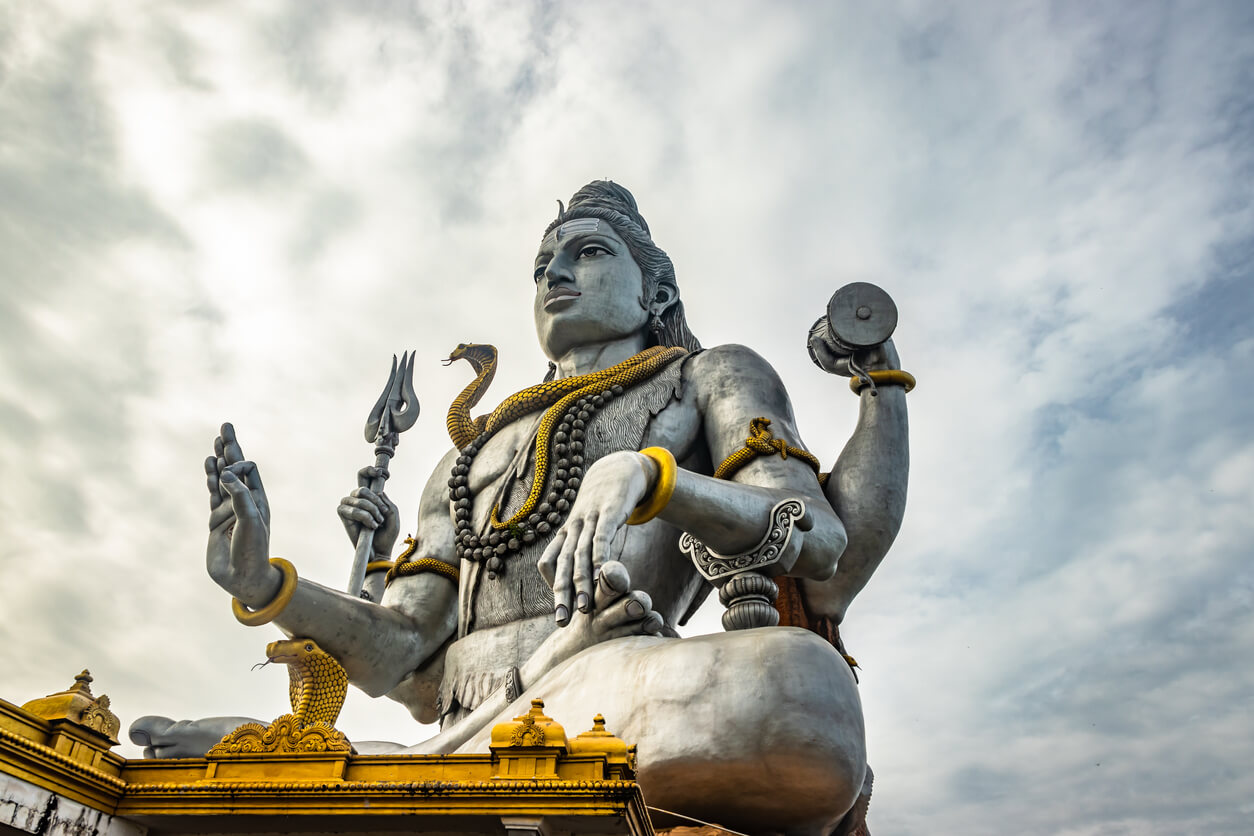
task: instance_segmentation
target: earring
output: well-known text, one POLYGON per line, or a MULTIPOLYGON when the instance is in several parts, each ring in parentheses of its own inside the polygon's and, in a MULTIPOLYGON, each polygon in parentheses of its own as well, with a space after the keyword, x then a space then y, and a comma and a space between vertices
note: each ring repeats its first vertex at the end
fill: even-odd
POLYGON ((665 329, 664 324, 659 314, 655 311, 651 316, 650 325, 650 329, 656 338, 660 339, 665 329))
POLYGON ((557 368, 554 362, 550 361, 548 364, 548 370, 542 382, 551 382, 555 377, 557 368))

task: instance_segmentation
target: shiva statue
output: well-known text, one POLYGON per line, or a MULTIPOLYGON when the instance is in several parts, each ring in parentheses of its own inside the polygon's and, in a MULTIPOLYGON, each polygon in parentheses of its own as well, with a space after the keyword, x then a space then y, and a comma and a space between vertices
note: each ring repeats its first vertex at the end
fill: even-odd
MULTIPOLYGON (((657 245, 627 188, 600 180, 578 190, 545 231, 534 264, 533 315, 539 343, 551 362, 549 378, 504 400, 487 415, 470 416, 495 371, 495 350, 485 345, 460 345, 450 358, 467 360, 477 377, 452 406, 446 423, 454 443, 425 485, 414 536, 391 564, 400 529, 398 508, 376 486, 381 468, 365 468, 337 510, 352 541, 373 531, 372 572, 360 597, 298 577, 291 564, 269 557, 269 507, 256 465, 245 458, 232 426, 225 424, 205 465, 211 502, 208 573, 235 601, 237 616, 274 623, 289 636, 310 637, 343 666, 352 684, 369 694, 399 700, 420 722, 439 722, 440 733, 404 753, 486 752, 492 726, 523 712, 539 696, 552 717, 606 716, 618 737, 638 745, 639 779, 649 804, 751 833, 832 834, 869 786, 862 712, 851 660, 837 632, 851 602, 885 556, 903 520, 908 468, 906 391, 912 386, 891 340, 854 350, 814 329, 810 354, 826 371, 849 377, 860 406, 856 429, 828 474, 801 443, 788 393, 764 358, 740 344, 702 349, 686 322, 673 264, 657 245), (728 609, 722 634, 680 638, 677 630, 715 587, 728 609), (716 573, 734 565, 760 568, 721 583, 716 573)), ((134 724, 132 737, 156 757, 197 756, 245 717, 176 722, 148 716, 134 724)))

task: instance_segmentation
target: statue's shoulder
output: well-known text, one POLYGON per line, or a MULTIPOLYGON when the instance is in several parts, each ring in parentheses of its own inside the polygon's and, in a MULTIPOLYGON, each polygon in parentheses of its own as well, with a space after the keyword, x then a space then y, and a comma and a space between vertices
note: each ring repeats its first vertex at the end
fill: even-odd
POLYGON ((739 344, 724 344, 695 352, 685 362, 684 375, 687 382, 699 391, 714 393, 727 392, 726 387, 742 385, 751 381, 759 385, 766 383, 772 388, 782 388, 782 382, 772 366, 759 354, 749 347, 739 344))

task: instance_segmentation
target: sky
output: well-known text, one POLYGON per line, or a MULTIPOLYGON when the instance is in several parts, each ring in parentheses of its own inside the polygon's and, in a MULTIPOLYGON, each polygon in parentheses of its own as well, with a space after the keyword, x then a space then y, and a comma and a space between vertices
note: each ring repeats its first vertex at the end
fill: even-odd
MULTIPOLYGON (((538 381, 546 369, 529 318, 533 253, 560 200, 591 179, 610 178, 632 189, 658 243, 673 257, 692 329, 704 344, 745 343, 765 356, 790 389, 804 443, 830 466, 854 427, 857 404, 844 383, 810 365, 804 336, 832 293, 848 281, 873 281, 892 293, 901 315, 894 343, 919 385, 910 395, 911 491, 902 535, 842 627, 848 649, 860 661, 870 763, 877 776, 869 824, 880 834, 1242 834, 1254 813, 1254 334, 1254 93, 1254 3, 920 2, 92 2, 18 0, 0 5, 0 697, 19 703, 63 689, 86 666, 126 725, 141 714, 278 716, 287 705, 283 670, 249 671, 278 630, 242 627, 204 570, 206 502, 202 464, 220 422, 230 420, 263 474, 273 510, 272 548, 310 578, 341 587, 353 555, 334 510, 372 454, 361 429, 396 352, 415 350, 422 417, 401 440, 388 489, 412 526, 421 486, 448 444, 442 414, 471 371, 439 363, 458 342, 493 342, 502 355, 490 402, 538 381)), ((338 724, 350 737, 416 742, 430 734, 397 705, 353 692, 338 724)), ((716 603, 687 632, 718 631, 716 603)))

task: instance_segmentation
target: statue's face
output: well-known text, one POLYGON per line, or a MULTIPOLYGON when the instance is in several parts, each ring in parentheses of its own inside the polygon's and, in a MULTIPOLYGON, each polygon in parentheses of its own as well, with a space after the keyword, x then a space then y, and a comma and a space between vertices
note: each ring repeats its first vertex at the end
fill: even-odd
POLYGON ((576 347, 604 342, 644 332, 649 317, 643 299, 643 275, 624 242, 606 221, 593 219, 577 219, 563 224, 548 235, 542 244, 535 262, 534 318, 541 345, 548 357, 555 359, 576 347))

